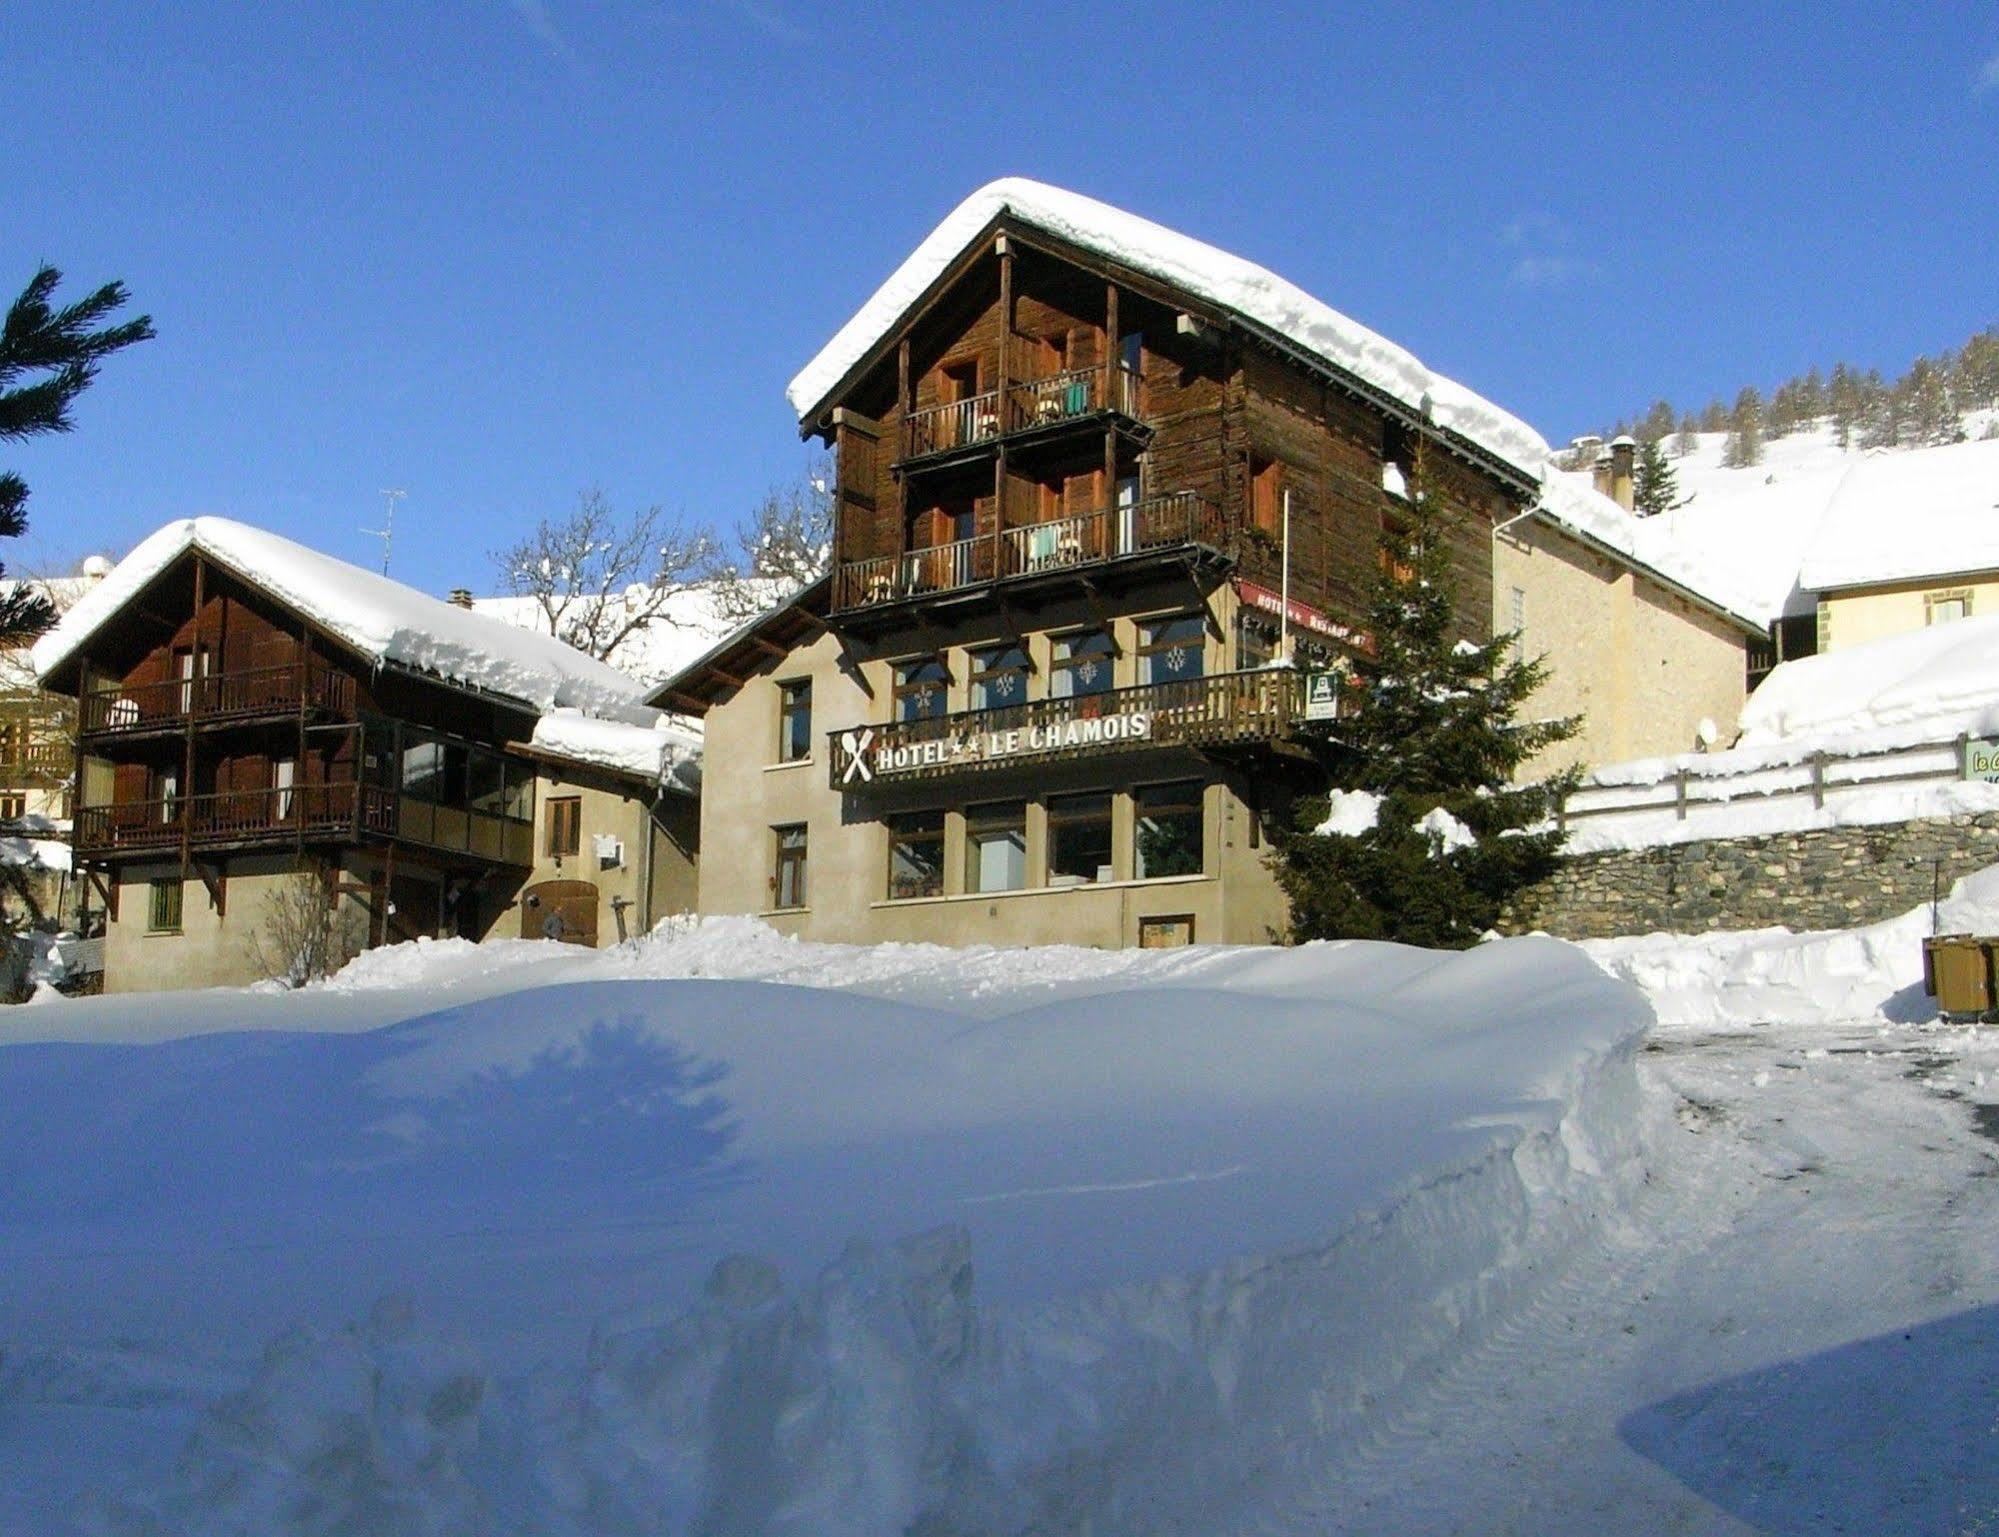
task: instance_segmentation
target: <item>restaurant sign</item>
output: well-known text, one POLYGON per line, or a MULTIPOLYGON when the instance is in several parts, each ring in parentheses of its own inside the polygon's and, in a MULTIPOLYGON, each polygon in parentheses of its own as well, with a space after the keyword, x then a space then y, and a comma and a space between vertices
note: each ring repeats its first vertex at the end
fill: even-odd
POLYGON ((1968 738, 1963 745, 1961 777, 1965 780, 1999 784, 1999 742, 1968 738))
POLYGON ((865 727, 842 732, 837 740, 847 761, 839 779, 842 785, 870 783, 878 777, 893 777, 928 769, 980 764, 1064 750, 1149 741, 1153 731, 1153 716, 1151 711, 1132 712, 988 730, 962 730, 923 740, 884 740, 877 728, 865 727))

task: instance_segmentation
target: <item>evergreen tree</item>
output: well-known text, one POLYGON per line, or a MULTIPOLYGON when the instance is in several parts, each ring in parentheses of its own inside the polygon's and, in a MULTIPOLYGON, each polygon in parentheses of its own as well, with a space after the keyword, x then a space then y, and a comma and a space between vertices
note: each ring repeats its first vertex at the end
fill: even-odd
POLYGON ((1958 353, 1953 367, 1951 384, 1954 393, 1962 405, 1969 409, 1983 409, 1999 405, 1999 325, 1973 335, 1958 353))
POLYGON ((1759 392, 1752 386, 1745 386, 1739 393, 1728 419, 1728 437, 1724 445, 1722 462, 1726 467, 1739 468, 1752 466, 1761 462, 1763 457, 1763 403, 1759 392))
POLYGON ((1961 441, 1964 436, 1961 414, 1950 396, 1945 369, 1926 358, 1918 358, 1897 386, 1897 394, 1902 397, 1902 412, 1909 441, 1918 444, 1943 444, 1961 441))
POLYGON ((1900 388, 1891 388, 1884 384, 1878 370, 1870 369, 1862 378, 1862 420, 1861 443, 1864 448, 1895 447, 1903 444, 1906 434, 1908 398, 1900 388))
POLYGON ((1803 422, 1807 424, 1815 422, 1826 414, 1828 409, 1825 383, 1818 368, 1815 364, 1802 379, 1797 381, 1795 395, 1796 407, 1803 422))
POLYGON ((1634 478, 1633 509, 1639 516, 1655 516, 1685 505, 1692 498, 1679 499, 1676 471, 1658 442, 1642 443, 1638 451, 1634 478))
POLYGON ((1325 797, 1307 798, 1294 807, 1294 827, 1277 839, 1271 858, 1291 905, 1292 938, 1366 937, 1437 946, 1466 947, 1494 925, 1507 898, 1553 869, 1561 834, 1520 831, 1541 822, 1576 779, 1573 771, 1541 783, 1515 785, 1514 774, 1532 755, 1575 734, 1576 720, 1518 723, 1516 714, 1544 679, 1544 664, 1517 655, 1517 635, 1501 634, 1477 646, 1461 638, 1452 586, 1451 539, 1455 519, 1429 491, 1420 447, 1410 480, 1407 516, 1384 523, 1378 568, 1369 584, 1365 612, 1373 649, 1355 665, 1356 713, 1334 724, 1317 745, 1330 782, 1342 791, 1364 791, 1382 797, 1374 827, 1356 836, 1315 831, 1326 810, 1325 797))
POLYGON ((1711 400, 1703 410, 1700 417, 1700 431, 1710 433, 1727 431, 1729 424, 1728 413, 1718 397, 1711 400))
POLYGON ((1854 432, 1862 425, 1865 414, 1865 393, 1854 370, 1842 362, 1834 365, 1827 391, 1827 412, 1831 417, 1837 442, 1842 449, 1850 448, 1854 432))
POLYGON ((1670 403, 1662 399, 1654 402, 1639 422, 1633 436, 1642 443, 1656 443, 1670 436, 1675 429, 1676 415, 1670 403))
POLYGON ((1676 457, 1684 457, 1694 452, 1698 445, 1699 424, 1693 414, 1689 412, 1681 417, 1678 430, 1673 442, 1673 452, 1676 457))
MULTIPOLYGON (((43 265, 0 322, 0 441, 15 441, 45 433, 68 432, 73 426, 69 408, 92 380, 103 357, 154 335, 149 315, 103 327, 99 326, 129 300, 122 282, 110 282, 72 305, 55 310, 50 301, 62 277, 57 269, 43 265)), ((19 584, 0 597, 0 648, 18 646, 47 628, 55 614, 45 595, 19 584)), ((0 472, 0 538, 19 537, 26 530, 27 485, 18 474, 0 472)))

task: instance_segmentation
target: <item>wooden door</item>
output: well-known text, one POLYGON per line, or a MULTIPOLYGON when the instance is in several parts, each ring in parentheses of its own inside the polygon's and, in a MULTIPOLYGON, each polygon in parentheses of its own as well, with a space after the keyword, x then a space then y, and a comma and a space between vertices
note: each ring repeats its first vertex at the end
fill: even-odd
POLYGON ((596 883, 580 880, 560 879, 541 882, 526 888, 521 897, 522 937, 531 939, 546 938, 591 947, 596 947, 599 894, 596 883))

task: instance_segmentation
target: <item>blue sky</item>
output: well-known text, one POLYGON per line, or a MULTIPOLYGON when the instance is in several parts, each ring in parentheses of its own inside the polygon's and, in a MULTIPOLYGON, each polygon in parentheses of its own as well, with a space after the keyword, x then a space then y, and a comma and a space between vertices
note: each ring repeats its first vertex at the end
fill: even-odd
POLYGON ((437 4, 99 6, 13 2, 0 8, 11 169, 0 185, 0 285, 11 298, 40 259, 64 269, 68 291, 121 276, 160 339, 112 361, 79 408, 77 432, 0 451, 32 486, 31 535, 9 563, 44 567, 128 545, 168 518, 217 511, 267 525, 353 560, 377 560, 382 487, 403 487, 394 573, 426 588, 492 587, 487 551, 587 487, 725 525, 805 462, 782 393, 792 375, 957 199, 993 176, 1024 173, 1098 196, 1259 260, 1560 438, 1666 394, 1685 403, 1840 357, 1890 370, 1999 319, 1999 7, 1711 7, 1053 5, 808 6, 800 0, 437 0, 437 4))

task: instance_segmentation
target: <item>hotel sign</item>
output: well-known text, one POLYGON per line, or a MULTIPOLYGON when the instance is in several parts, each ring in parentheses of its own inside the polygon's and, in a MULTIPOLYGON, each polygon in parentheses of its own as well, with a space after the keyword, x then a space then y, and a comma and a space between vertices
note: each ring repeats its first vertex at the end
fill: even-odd
POLYGON ((885 740, 877 727, 862 727, 840 733, 837 739, 846 761, 838 781, 843 786, 861 785, 922 770, 984 764, 1060 751, 1147 742, 1152 738, 1154 718, 1148 709, 1086 718, 1072 718, 989 730, 961 729, 923 740, 885 740))
POLYGON ((1999 743, 1978 739, 1969 739, 1964 742, 1961 773, 1964 780, 1999 784, 1999 743))

